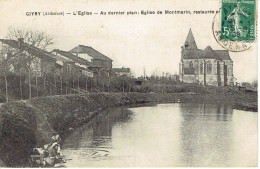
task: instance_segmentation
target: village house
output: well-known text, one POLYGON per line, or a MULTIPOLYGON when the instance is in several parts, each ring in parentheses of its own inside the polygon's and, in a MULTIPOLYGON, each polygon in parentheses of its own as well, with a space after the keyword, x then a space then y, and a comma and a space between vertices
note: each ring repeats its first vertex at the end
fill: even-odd
POLYGON ((32 73, 36 76, 42 76, 45 74, 56 72, 56 67, 58 72, 59 72, 60 67, 57 63, 56 65, 56 60, 51 54, 51 53, 45 51, 30 45, 26 43, 25 44, 22 38, 17 41, 16 40, 4 39, 0 39, 1 44, 0 49, 2 57, 3 56, 10 57, 11 60, 15 57, 20 57, 24 59, 16 63, 18 64, 12 63, 11 65, 13 68, 12 72, 18 72, 21 70, 17 70, 22 67, 27 70, 28 70, 29 57, 30 59, 31 57, 31 68, 32 73), (27 61, 24 60, 27 59, 27 61))
POLYGON ((113 60, 99 52, 91 47, 82 45, 80 45, 70 50, 69 52, 83 59, 88 61, 92 64, 91 68, 96 70, 99 71, 111 71, 112 67, 112 62, 113 60))
POLYGON ((81 76, 93 77, 93 72, 88 69, 88 68, 91 63, 86 61, 85 60, 75 56, 71 53, 59 50, 55 50, 51 53, 40 49, 30 45, 26 43, 24 43, 23 39, 19 39, 18 41, 14 40, 6 39, 0 39, 1 44, 0 49, 1 55, 5 57, 10 57, 10 59, 17 58, 22 58, 17 62, 11 63, 11 71, 15 72, 19 72, 22 66, 25 71, 28 71, 28 67, 29 57, 30 56, 32 60, 31 63, 31 70, 32 76, 42 77, 49 74, 51 75, 62 76, 68 78, 76 79, 81 76))
POLYGON ((187 83, 194 83, 202 85, 225 86, 230 85, 230 86, 234 85, 233 66, 233 62, 231 59, 227 50, 214 50, 208 45, 204 50, 198 49, 194 38, 191 29, 190 29, 187 37, 181 52, 181 60, 179 64, 179 75, 180 81, 187 83))
POLYGON ((82 76, 93 77, 93 71, 90 70, 91 64, 91 63, 84 59, 78 57, 69 52, 64 51, 57 49, 56 49, 52 51, 53 57, 57 60, 56 62, 63 67, 62 70, 63 75, 75 77, 82 76))

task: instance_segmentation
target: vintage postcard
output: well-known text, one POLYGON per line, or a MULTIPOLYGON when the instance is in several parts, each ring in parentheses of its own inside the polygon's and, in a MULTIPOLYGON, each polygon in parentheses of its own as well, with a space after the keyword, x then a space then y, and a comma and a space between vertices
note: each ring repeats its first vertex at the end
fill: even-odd
POLYGON ((258 167, 258 45, 257 0, 86 0, 0 0, 0 167, 25 168, 43 167, 52 168, 61 167, 65 168, 132 167, 258 167))

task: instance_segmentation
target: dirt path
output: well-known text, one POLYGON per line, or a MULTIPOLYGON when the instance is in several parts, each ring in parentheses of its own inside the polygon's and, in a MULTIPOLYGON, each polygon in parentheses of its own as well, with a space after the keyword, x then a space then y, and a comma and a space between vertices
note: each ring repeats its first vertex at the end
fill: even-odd
POLYGON ((35 135, 36 133, 36 139, 37 143, 41 146, 48 143, 49 139, 50 139, 53 132, 54 132, 47 119, 47 118, 44 113, 43 113, 32 105, 29 100, 25 100, 27 101, 24 101, 27 105, 34 109, 35 109, 36 117, 35 115, 36 119, 37 129, 35 135))

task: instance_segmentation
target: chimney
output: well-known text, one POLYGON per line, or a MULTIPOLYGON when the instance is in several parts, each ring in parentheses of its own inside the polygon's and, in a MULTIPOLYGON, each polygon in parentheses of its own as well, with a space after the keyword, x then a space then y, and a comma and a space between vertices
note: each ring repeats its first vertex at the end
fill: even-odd
POLYGON ((23 47, 24 39, 25 38, 19 38, 18 40, 18 44, 19 48, 22 48, 23 47))

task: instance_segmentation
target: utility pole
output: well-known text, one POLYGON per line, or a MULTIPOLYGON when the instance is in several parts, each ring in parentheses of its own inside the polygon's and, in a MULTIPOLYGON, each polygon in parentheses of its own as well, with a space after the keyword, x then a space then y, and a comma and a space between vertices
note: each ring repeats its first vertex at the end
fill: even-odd
POLYGON ((92 89, 92 88, 94 84, 92 79, 90 85, 91 90, 91 94, 93 92, 92 89))
POLYGON ((23 96, 22 91, 22 86, 21 73, 19 75, 20 89, 20 98, 22 101, 22 94, 23 96))
POLYGON ((143 89, 145 90, 146 89, 145 86, 145 81, 146 77, 145 66, 144 69, 144 73, 143 86, 144 86, 143 89))
POLYGON ((144 79, 146 79, 146 75, 145 68, 144 66, 144 79))
POLYGON ((54 74, 54 96, 57 92, 57 87, 56 80, 56 76, 54 74))
MULTIPOLYGON (((72 75, 72 89, 74 89, 74 75, 72 75)), ((75 90, 72 91, 75 93, 75 90)))
POLYGON ((44 79, 43 77, 44 81, 44 93, 47 94, 46 83, 46 74, 44 72, 44 79))
POLYGON ((10 101, 9 100, 8 95, 8 85, 6 72, 5 71, 5 77, 4 75, 5 79, 6 95, 6 102, 10 101))
POLYGON ((86 81, 85 88, 86 86, 86 91, 88 91, 88 83, 87 85, 88 79, 86 74, 86 81))
POLYGON ((69 92, 71 95, 71 88, 72 84, 71 86, 71 80, 69 80, 69 92))
POLYGON ((123 94, 124 92, 124 78, 123 80, 123 94))
POLYGON ((79 77, 79 73, 78 75, 78 90, 80 87, 79 86, 79 82, 80 78, 79 77))
POLYGON ((62 80, 62 74, 60 77, 60 85, 61 89, 60 93, 62 96, 62 87, 63 89, 62 80))
POLYGON ((50 87, 50 95, 52 95, 51 84, 52 86, 51 79, 50 77, 50 83, 49 81, 50 87))
POLYGON ((38 87, 37 78, 37 74, 36 77, 36 87, 37 99, 38 97, 38 87))
POLYGON ((68 88, 68 81, 66 76, 65 81, 66 89, 65 87, 66 96, 68 92, 67 86, 68 88))
POLYGON ((108 92, 110 92, 110 73, 108 72, 109 83, 108 86, 108 92))

